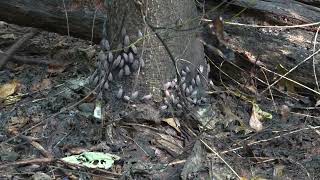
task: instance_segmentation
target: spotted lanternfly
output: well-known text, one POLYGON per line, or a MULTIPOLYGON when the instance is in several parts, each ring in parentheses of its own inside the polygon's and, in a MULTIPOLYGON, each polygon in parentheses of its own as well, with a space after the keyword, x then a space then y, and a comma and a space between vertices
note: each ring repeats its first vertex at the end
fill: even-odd
POLYGON ((117 59, 113 62, 112 69, 116 69, 120 63, 121 61, 121 57, 122 56, 118 55, 117 59))
POLYGON ((191 85, 189 85, 189 88, 190 94, 193 90, 193 86, 191 85))
POLYGON ((200 86, 201 84, 201 80, 199 74, 196 75, 196 80, 195 81, 197 86, 200 86))
POLYGON ((104 87, 106 90, 109 89, 109 84, 107 80, 104 84, 104 87))
POLYGON ((117 93, 117 96, 115 96, 119 99, 121 99, 121 98, 123 94, 123 90, 124 89, 120 88, 117 93))
POLYGON ((123 46, 120 42, 117 47, 117 50, 122 50, 123 48, 123 46))
POLYGON ((90 77, 89 79, 89 83, 93 83, 94 80, 96 75, 94 72, 90 77))
POLYGON ((188 96, 190 95, 190 91, 188 87, 185 89, 185 95, 188 96))
POLYGON ((107 72, 109 68, 109 65, 108 61, 104 61, 104 68, 107 72))
POLYGON ((194 77, 191 81, 192 86, 194 86, 196 83, 194 77))
POLYGON ((193 103, 193 99, 190 97, 185 98, 188 100, 186 101, 190 101, 188 102, 193 103))
POLYGON ((138 37, 141 38, 143 37, 143 35, 141 31, 142 30, 138 30, 138 37))
POLYGON ((126 101, 130 101, 130 97, 126 95, 122 97, 124 98, 123 99, 126 101))
POLYGON ((128 59, 129 63, 133 63, 134 59, 134 57, 132 53, 130 52, 128 55, 128 59))
POLYGON ((140 99, 143 101, 146 101, 151 99, 152 98, 152 94, 149 94, 144 96, 140 99))
POLYGON ((127 35, 125 35, 124 40, 124 45, 125 47, 129 46, 130 42, 129 36, 127 35))
POLYGON ((110 72, 108 76, 108 80, 111 81, 113 80, 113 76, 111 72, 110 72))
POLYGON ((134 60, 134 61, 131 66, 131 67, 133 71, 137 71, 139 68, 139 61, 138 60, 134 60))
POLYGON ((113 61, 113 56, 112 52, 109 52, 108 55, 108 59, 109 63, 112 63, 113 61))
POLYGON ((171 82, 168 82, 163 85, 164 90, 166 90, 170 88, 171 88, 171 82))
POLYGON ((128 55, 125 53, 122 54, 124 60, 126 61, 124 62, 128 62, 128 55))
POLYGON ((104 50, 109 51, 110 49, 110 45, 108 40, 104 39, 102 39, 101 44, 101 48, 104 50))
POLYGON ((203 73, 204 69, 205 68, 201 65, 199 65, 199 69, 198 69, 200 73, 203 73))
POLYGON ((135 54, 137 54, 138 53, 137 48, 133 43, 131 46, 132 53, 133 52, 135 54))
POLYGON ((144 68, 145 67, 145 63, 143 59, 140 57, 139 60, 141 69, 142 68, 144 68))
POLYGON ((106 72, 103 68, 101 71, 101 77, 103 77, 106 73, 106 72))
POLYGON ((181 83, 184 83, 186 79, 185 75, 184 77, 183 75, 180 80, 181 83))
POLYGON ((170 104, 167 97, 163 98, 163 100, 164 104, 169 105, 170 104))
POLYGON ((173 104, 175 104, 179 103, 179 100, 172 95, 171 97, 173 104))
POLYGON ((101 50, 98 55, 98 59, 101 61, 103 61, 105 58, 105 53, 101 50))
POLYGON ((123 27, 121 30, 121 34, 123 38, 127 33, 125 28, 123 27))
POLYGON ((189 67, 187 65, 185 68, 186 73, 190 73, 191 71, 189 67))
POLYGON ((191 94, 191 97, 196 97, 198 92, 196 89, 195 92, 194 90, 191 94))
POLYGON ((130 69, 128 65, 125 65, 124 68, 124 75, 128 76, 128 75, 132 74, 131 73, 130 69))
POLYGON ((125 61, 124 59, 121 59, 119 66, 119 68, 123 68, 125 61))
POLYGON ((187 87, 186 83, 183 83, 182 86, 182 90, 185 91, 186 89, 186 85, 187 87))
POLYGON ((165 90, 164 91, 166 97, 170 97, 170 93, 167 89, 165 90))
POLYGON ((161 110, 165 110, 169 107, 167 105, 163 105, 161 106, 160 107, 161 110))
POLYGON ((181 74, 182 76, 186 76, 188 74, 183 70, 181 70, 181 74))
POLYGON ((96 76, 93 81, 92 83, 94 87, 95 86, 97 85, 99 80, 99 76, 96 76))
POLYGON ((192 101, 192 103, 196 105, 197 103, 197 98, 193 98, 192 101))
POLYGON ((132 99, 136 99, 137 98, 139 93, 137 92, 139 91, 136 91, 132 93, 131 98, 132 99))
POLYGON ((118 73, 119 80, 120 79, 122 78, 124 74, 124 70, 121 68, 118 73))

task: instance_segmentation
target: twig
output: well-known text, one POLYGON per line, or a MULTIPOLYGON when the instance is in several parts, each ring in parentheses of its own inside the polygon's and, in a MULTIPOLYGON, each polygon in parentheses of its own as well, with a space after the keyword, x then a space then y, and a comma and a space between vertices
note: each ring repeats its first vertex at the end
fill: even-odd
POLYGON ((206 143, 201 139, 200 140, 206 147, 207 148, 217 156, 220 160, 224 162, 229 169, 240 179, 242 179, 236 171, 219 155, 219 153, 214 150, 206 143))
POLYGON ((25 140, 33 146, 38 150, 39 150, 41 154, 47 158, 48 158, 52 159, 53 157, 48 151, 44 149, 42 145, 37 142, 33 140, 34 138, 28 136, 20 135, 19 136, 19 137, 25 140))
POLYGON ((4 68, 3 67, 13 55, 18 49, 20 47, 28 40, 32 38, 34 36, 40 31, 36 29, 31 29, 31 32, 30 32, 26 34, 21 38, 14 44, 12 45, 8 51, 7 51, 5 56, 1 59, 0 60, 0 69, 4 68))
MULTIPOLYGON (((61 63, 59 63, 53 60, 47 61, 48 60, 43 60, 43 58, 30 58, 23 56, 13 56, 11 57, 11 61, 12 61, 16 63, 29 64, 47 65, 64 65, 61 63)), ((5 53, 1 53, 0 51, 0 57, 5 56, 9 56, 5 53)))
POLYGON ((63 5, 65 12, 67 27, 67 32, 69 38, 70 36, 70 31, 69 24, 68 15, 66 7, 65 0, 63 0, 63 5))
MULTIPOLYGON (((317 76, 316 71, 316 67, 315 58, 313 55, 313 70, 316 86, 318 91, 320 92, 320 90, 317 76)), ((317 41, 318 35, 320 29, 320 25, 317 29, 314 39, 313 44, 313 48, 312 52, 315 52, 316 50, 317 41)))
POLYGON ((20 165, 33 164, 48 163, 50 163, 54 161, 54 159, 52 158, 39 158, 41 159, 37 158, 39 159, 24 160, 11 163, 5 164, 0 165, 0 169, 2 169, 8 167, 20 165))

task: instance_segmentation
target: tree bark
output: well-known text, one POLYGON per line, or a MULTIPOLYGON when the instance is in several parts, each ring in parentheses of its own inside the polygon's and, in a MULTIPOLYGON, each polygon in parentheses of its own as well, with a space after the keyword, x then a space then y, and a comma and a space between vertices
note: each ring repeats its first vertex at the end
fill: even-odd
POLYGON ((176 76, 175 63, 179 70, 188 65, 194 74, 199 65, 206 67, 206 63, 204 58, 203 47, 198 38, 200 31, 193 28, 197 26, 197 20, 189 21, 197 17, 197 10, 194 1, 190 0, 185 0, 165 1, 161 0, 143 1, 142 7, 134 2, 136 1, 118 0, 112 3, 107 7, 108 17, 108 38, 111 42, 112 49, 116 49, 117 45, 122 41, 121 36, 121 32, 122 26, 126 29, 128 34, 134 43, 138 39, 137 34, 140 29, 143 33, 144 37, 143 41, 137 43, 140 50, 139 54, 145 61, 146 66, 139 75, 138 78, 125 79, 121 84, 125 84, 123 89, 131 89, 132 87, 144 94, 151 93, 155 95, 155 99, 161 100, 161 89, 164 83, 173 80, 176 76), (181 22, 182 26, 177 26, 177 22, 181 22))

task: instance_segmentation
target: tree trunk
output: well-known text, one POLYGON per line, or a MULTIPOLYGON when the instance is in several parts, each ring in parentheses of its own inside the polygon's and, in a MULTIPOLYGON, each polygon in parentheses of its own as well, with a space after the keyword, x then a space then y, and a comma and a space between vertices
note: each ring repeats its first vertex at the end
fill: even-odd
MULTIPOLYGON (((138 43, 141 51, 143 50, 143 56, 146 66, 140 74, 137 81, 131 82, 127 88, 132 87, 132 83, 138 83, 137 89, 145 93, 151 92, 159 97, 162 85, 168 81, 172 80, 176 76, 175 67, 171 58, 173 58, 176 64, 179 69, 187 65, 194 71, 200 64, 206 67, 203 52, 203 47, 198 38, 199 30, 187 30, 197 26, 197 21, 189 21, 197 16, 197 10, 195 4, 192 0, 178 0, 172 1, 154 0, 140 6, 133 1, 121 0, 115 1, 107 7, 108 17, 108 36, 111 41, 112 49, 116 49, 118 44, 122 41, 120 33, 121 29, 121 24, 127 30, 127 34, 135 41, 138 39, 137 35, 139 30, 143 31, 144 40, 138 43), (164 42, 163 44, 149 25, 159 28, 154 29, 164 42), (169 56, 168 52, 164 46, 167 46, 173 57, 169 56), (177 27, 177 22, 183 23, 181 27, 177 27), (143 21, 145 16, 146 22, 143 21)), ((126 80, 126 83, 130 82, 126 80)))

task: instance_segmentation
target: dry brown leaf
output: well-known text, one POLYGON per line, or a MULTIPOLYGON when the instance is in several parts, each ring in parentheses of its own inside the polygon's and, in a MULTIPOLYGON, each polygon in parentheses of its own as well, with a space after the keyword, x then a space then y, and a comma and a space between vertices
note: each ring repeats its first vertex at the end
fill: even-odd
POLYGON ((181 131, 177 122, 179 120, 176 120, 172 118, 169 118, 162 120, 172 127, 177 131, 180 133, 181 133, 181 131))
POLYGON ((20 85, 20 83, 16 80, 14 80, 9 83, 5 84, 1 86, 0 87, 0 98, 5 98, 13 94, 19 89, 20 85))

